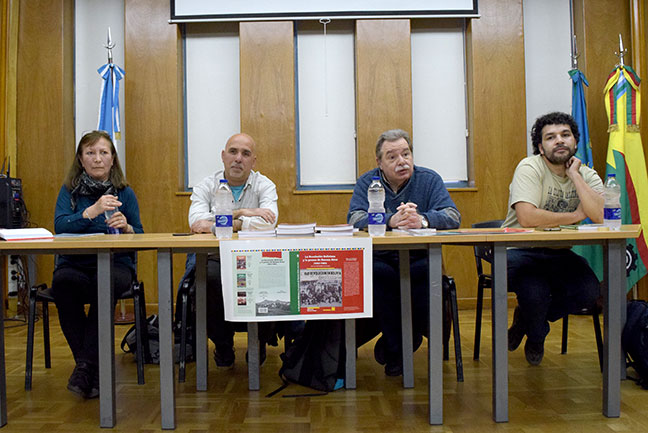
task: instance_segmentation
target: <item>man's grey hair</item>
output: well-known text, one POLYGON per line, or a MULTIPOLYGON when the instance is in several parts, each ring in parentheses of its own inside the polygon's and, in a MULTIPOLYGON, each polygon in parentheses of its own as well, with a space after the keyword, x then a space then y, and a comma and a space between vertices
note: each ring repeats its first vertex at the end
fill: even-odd
POLYGON ((390 142, 398 140, 402 138, 405 139, 408 144, 410 151, 414 152, 413 151, 413 147, 411 139, 408 133, 401 129, 394 129, 383 132, 380 136, 376 144, 376 151, 375 151, 377 159, 381 159, 382 153, 382 146, 385 141, 389 141, 390 142))

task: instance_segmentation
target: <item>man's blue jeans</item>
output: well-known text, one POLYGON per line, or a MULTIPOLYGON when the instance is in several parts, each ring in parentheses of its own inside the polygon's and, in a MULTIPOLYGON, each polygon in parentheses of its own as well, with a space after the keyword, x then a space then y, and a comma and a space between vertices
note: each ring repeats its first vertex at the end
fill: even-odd
POLYGON ((589 266, 586 260, 569 249, 531 248, 525 249, 508 249, 508 291, 516 292, 520 313, 520 317, 525 327, 528 341, 535 343, 542 343, 549 331, 549 321, 555 321, 565 316, 594 306, 600 294, 599 280, 589 266))

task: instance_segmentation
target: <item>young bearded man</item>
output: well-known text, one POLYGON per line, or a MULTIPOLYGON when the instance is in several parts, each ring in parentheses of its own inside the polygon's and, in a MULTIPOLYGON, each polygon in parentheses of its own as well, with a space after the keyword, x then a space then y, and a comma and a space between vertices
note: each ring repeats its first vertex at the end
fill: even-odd
MULTIPOLYGON (((587 218, 596 223, 602 222, 604 198, 602 181, 594 170, 583 165, 575 156, 579 135, 578 127, 574 119, 568 114, 556 112, 538 117, 531 131, 534 155, 523 159, 517 166, 510 187, 507 217, 502 227, 524 227, 528 228, 547 227, 578 223, 587 218)), ((508 288, 517 294, 518 305, 515 309, 513 323, 508 333, 508 346, 510 351, 516 350, 526 334, 525 353, 527 361, 532 365, 540 365, 544 354, 544 340, 549 331, 549 321, 555 321, 569 314, 594 307, 600 292, 598 279, 585 260, 567 248, 510 248, 508 252, 508 288)))

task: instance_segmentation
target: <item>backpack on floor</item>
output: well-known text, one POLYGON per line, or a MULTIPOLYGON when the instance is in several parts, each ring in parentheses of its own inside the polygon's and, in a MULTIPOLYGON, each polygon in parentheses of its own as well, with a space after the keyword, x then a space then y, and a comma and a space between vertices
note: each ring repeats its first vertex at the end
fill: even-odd
POLYGON ((644 301, 633 300, 628 302, 627 307, 627 319, 622 334, 622 346, 627 362, 627 366, 633 367, 638 374, 638 378, 628 377, 634 380, 645 389, 648 389, 648 303, 644 301))
MULTIPOLYGON (((148 342, 150 358, 143 361, 146 363, 159 364, 159 331, 158 316, 154 314, 146 318, 148 342)), ((121 342, 121 348, 125 353, 134 353, 136 361, 138 357, 136 339, 136 328, 134 324, 126 333, 121 342)))
POLYGON ((293 342, 281 356, 283 363, 279 373, 283 380, 295 383, 325 392, 332 391, 341 387, 345 376, 345 365, 346 353, 344 335, 344 320, 312 320, 306 322, 303 332, 295 338, 293 342))

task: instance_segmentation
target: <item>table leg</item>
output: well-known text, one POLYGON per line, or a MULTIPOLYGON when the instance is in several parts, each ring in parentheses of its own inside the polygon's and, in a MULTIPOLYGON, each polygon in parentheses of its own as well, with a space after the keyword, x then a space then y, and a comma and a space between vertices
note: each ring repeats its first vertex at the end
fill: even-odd
POLYGON ((259 345, 258 322, 250 322, 247 324, 248 334, 248 345, 247 349, 248 359, 248 371, 249 391, 258 391, 260 388, 260 360, 259 345))
POLYGON ((346 348, 345 381, 345 389, 356 389, 356 336, 355 319, 345 319, 345 340, 346 348))
POLYGON ((158 295, 159 337, 160 377, 161 429, 175 429, 175 371, 173 350, 174 346, 174 339, 172 329, 173 308, 172 299, 172 252, 168 249, 162 249, 157 251, 158 269, 158 295))
POLYGON ((206 321, 206 291, 207 269, 207 253, 196 253, 195 296, 196 320, 195 324, 196 346, 196 389, 199 391, 207 391, 208 381, 208 349, 206 321))
POLYGON ((605 265, 607 269, 608 283, 604 295, 604 346, 603 379, 603 414, 607 417, 620 417, 620 386, 622 362, 621 341, 621 331, 625 321, 625 310, 622 315, 621 309, 625 307, 626 285, 625 252, 626 240, 609 240, 607 244, 605 265))
POLYGON ((98 315, 98 341, 100 405, 100 426, 104 428, 113 428, 116 423, 115 386, 114 346, 115 342, 114 335, 114 325, 113 282, 111 277, 113 257, 111 252, 99 252, 97 256, 97 281, 98 297, 97 301, 98 315))
POLYGON ((507 250, 505 245, 494 243, 493 248, 494 254, 492 300, 492 355, 493 359, 492 374, 492 387, 493 419, 497 422, 508 422, 508 351, 507 314, 507 250))
POLYGON ((431 244, 429 248, 429 296, 428 361, 429 393, 429 423, 433 425, 439 425, 443 423, 443 358, 442 354, 443 340, 442 331, 443 327, 442 288, 442 250, 441 245, 431 244))
POLYGON ((414 388, 413 362, 413 341, 412 322, 411 299, 410 263, 409 254, 409 250, 399 250, 400 281, 401 309, 402 350, 403 374, 403 388, 414 388))

